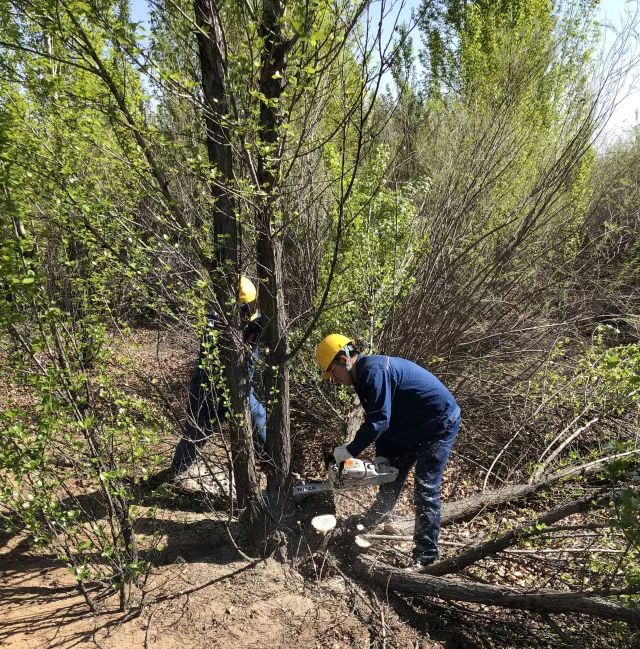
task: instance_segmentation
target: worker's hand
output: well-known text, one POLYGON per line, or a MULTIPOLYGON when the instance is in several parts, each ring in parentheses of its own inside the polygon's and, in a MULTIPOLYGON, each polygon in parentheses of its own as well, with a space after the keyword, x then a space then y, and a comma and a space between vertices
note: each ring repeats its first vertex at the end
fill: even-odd
POLYGON ((347 444, 339 446, 334 449, 333 454, 337 464, 340 464, 346 460, 353 457, 347 449, 347 444))
POLYGON ((377 473, 383 473, 387 472, 390 465, 390 461, 388 458, 381 456, 377 456, 373 461, 373 463, 377 473))

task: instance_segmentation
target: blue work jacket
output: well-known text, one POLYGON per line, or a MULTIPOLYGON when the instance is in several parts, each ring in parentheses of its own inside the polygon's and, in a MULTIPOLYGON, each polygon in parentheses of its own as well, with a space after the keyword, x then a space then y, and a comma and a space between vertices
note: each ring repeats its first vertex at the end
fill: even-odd
POLYGON ((247 371, 250 385, 252 383, 256 364, 260 356, 260 350, 261 338, 264 328, 264 321, 262 315, 258 314, 245 326, 243 333, 243 341, 251 347, 251 354, 247 363, 247 371))
POLYGON ((444 429, 448 421, 460 417, 460 409, 451 393, 435 376, 417 364, 401 358, 378 355, 359 356, 354 367, 355 378, 354 386, 365 412, 365 420, 346 449, 356 458, 366 447, 375 442, 377 454, 384 456, 395 451, 416 449, 424 441, 436 438, 444 429))

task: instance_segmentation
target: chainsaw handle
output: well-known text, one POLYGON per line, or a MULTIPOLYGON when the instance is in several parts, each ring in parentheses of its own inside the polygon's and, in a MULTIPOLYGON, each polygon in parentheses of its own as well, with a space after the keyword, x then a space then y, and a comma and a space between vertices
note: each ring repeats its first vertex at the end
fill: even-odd
MULTIPOLYGON (((333 454, 332 450, 324 450, 323 457, 326 470, 329 466, 337 464, 333 454)), ((341 480, 343 473, 344 465, 344 461, 339 464, 338 469, 338 476, 341 480)))

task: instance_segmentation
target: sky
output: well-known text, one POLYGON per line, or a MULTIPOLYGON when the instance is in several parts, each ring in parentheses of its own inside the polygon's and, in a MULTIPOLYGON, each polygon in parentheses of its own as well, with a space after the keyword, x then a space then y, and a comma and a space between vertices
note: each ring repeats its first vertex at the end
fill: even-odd
MULTIPOLYGON (((616 105, 610 118, 603 139, 608 143, 612 142, 621 137, 631 128, 640 122, 640 64, 635 67, 635 72, 627 75, 620 85, 620 91, 616 101, 616 105)), ((602 50, 597 54, 598 58, 604 60, 610 52, 615 41, 615 35, 624 21, 626 16, 640 11, 640 0, 600 0, 598 14, 603 26, 603 35, 602 50)), ((146 24, 148 16, 148 6, 146 0, 131 0, 132 20, 146 24)), ((400 21, 408 21, 412 10, 420 4, 420 0, 396 0, 396 5, 400 10, 400 21)), ((627 54, 631 57, 640 56, 640 48, 637 34, 630 42, 627 54)), ((391 30, 398 10, 387 16, 384 25, 388 34, 391 30)))

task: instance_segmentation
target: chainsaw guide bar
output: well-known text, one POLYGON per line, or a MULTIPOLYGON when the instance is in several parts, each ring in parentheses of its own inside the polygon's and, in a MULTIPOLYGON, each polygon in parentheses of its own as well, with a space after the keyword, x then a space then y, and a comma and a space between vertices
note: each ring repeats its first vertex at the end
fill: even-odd
POLYGON ((328 479, 324 481, 314 481, 304 482, 293 487, 292 492, 293 498, 299 501, 310 495, 331 491, 337 492, 362 488, 394 481, 398 475, 398 469, 387 464, 376 467, 373 463, 355 458, 345 460, 339 467, 334 461, 327 462, 327 469, 328 479))

